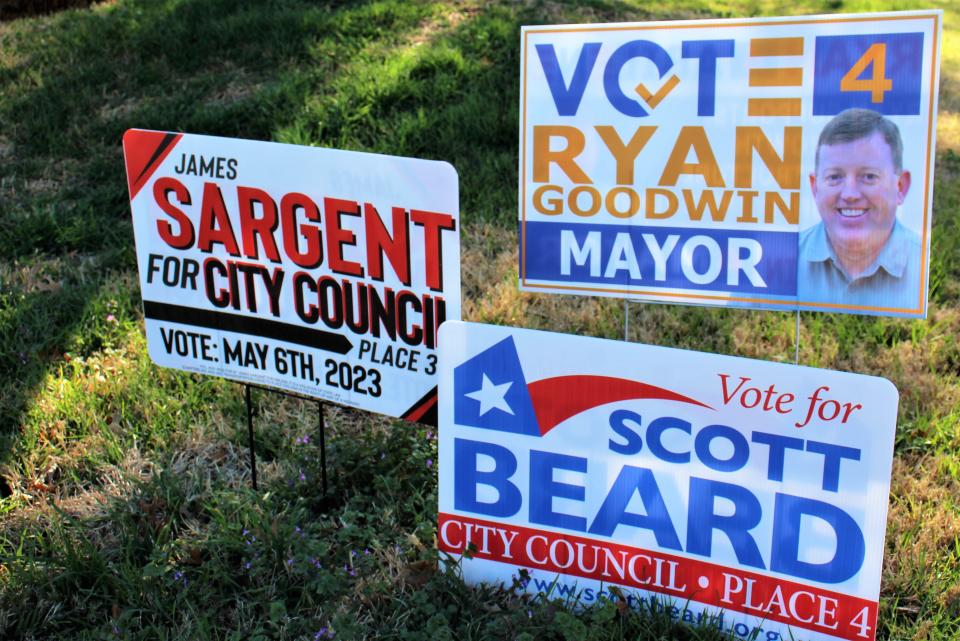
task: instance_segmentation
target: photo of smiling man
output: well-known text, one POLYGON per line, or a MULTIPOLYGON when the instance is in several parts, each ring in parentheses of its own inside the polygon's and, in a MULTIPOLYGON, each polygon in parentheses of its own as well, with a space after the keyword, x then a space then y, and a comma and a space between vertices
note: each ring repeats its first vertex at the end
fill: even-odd
POLYGON ((902 223, 896 214, 911 188, 911 173, 903 168, 903 143, 897 125, 877 112, 860 108, 843 111, 828 122, 820 134, 816 150, 814 171, 809 176, 811 189, 821 221, 801 232, 799 240, 798 293, 800 301, 830 303, 854 306, 866 313, 881 313, 890 311, 917 312, 922 306, 920 298, 922 244, 918 235, 902 223))

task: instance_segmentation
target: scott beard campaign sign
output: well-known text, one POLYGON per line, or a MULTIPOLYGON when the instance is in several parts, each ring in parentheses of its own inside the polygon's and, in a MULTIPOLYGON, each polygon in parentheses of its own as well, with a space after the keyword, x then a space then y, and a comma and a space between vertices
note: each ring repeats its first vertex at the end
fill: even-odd
POLYGON ((438 547, 459 559, 466 582, 510 585, 587 605, 602 599, 624 599, 630 607, 662 609, 675 619, 712 624, 744 639, 874 639, 898 395, 886 379, 733 357, 472 323, 448 322, 440 330, 438 547))

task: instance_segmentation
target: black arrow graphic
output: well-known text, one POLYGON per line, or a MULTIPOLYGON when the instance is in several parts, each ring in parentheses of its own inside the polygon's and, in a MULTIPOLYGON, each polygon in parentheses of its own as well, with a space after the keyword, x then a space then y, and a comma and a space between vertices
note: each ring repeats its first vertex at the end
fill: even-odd
POLYGON ((353 346, 349 339, 344 335, 256 317, 245 316, 144 300, 144 316, 149 319, 172 322, 210 329, 226 331, 273 339, 319 349, 339 354, 347 354, 353 346))

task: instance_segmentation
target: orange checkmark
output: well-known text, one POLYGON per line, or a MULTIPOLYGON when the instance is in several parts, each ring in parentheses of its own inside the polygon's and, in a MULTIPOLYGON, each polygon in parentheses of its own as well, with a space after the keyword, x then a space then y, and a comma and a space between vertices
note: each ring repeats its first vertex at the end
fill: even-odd
POLYGON ((652 108, 656 108, 659 103, 679 84, 680 80, 676 75, 672 75, 668 81, 655 93, 650 92, 643 83, 638 84, 635 89, 638 95, 652 108))

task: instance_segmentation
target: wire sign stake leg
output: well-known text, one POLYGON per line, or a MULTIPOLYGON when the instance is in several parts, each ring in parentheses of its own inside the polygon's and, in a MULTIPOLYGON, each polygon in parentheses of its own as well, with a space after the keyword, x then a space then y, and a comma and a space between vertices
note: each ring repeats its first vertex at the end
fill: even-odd
POLYGON ((245 395, 247 415, 249 445, 250 455, 252 488, 256 491, 258 489, 255 452, 253 424, 253 409, 251 399, 251 387, 248 385, 244 385, 245 389, 245 395))
POLYGON ((800 335, 800 311, 798 308, 796 311, 795 342, 795 364, 799 364, 799 357, 800 335))
POLYGON ((629 342, 628 334, 629 330, 629 300, 624 299, 624 341, 629 342))
POLYGON ((318 401, 318 418, 320 445, 321 469, 321 479, 323 495, 326 498, 328 491, 327 468, 326 457, 325 434, 325 428, 324 405, 321 401, 318 401))
POLYGON ((255 441, 253 425, 253 417, 254 411, 251 396, 251 388, 256 388, 291 398, 295 398, 306 401, 315 401, 317 404, 321 467, 321 481, 324 498, 328 492, 328 479, 326 453, 325 422, 324 403, 318 399, 306 397, 256 385, 244 384, 246 406, 251 469, 251 483, 254 490, 258 489, 255 452, 255 441))

